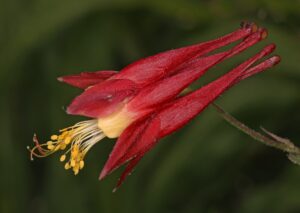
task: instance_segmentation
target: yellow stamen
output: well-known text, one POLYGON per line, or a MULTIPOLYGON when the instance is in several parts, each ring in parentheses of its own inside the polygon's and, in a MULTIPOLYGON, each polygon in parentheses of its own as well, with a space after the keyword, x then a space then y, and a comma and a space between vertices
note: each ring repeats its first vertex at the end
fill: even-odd
POLYGON ((40 157, 45 157, 56 152, 57 151, 66 149, 65 153, 60 156, 59 161, 64 162, 68 155, 69 159, 64 165, 64 168, 67 170, 71 168, 76 176, 84 166, 84 158, 87 153, 90 149, 95 144, 105 137, 102 131, 98 126, 98 120, 91 120, 78 123, 73 126, 65 128, 59 131, 60 134, 50 136, 51 140, 43 144, 39 144, 37 137, 34 134, 34 139, 35 145, 32 149, 28 148, 31 154, 31 159, 33 159, 33 156, 40 157))
POLYGON ((73 168, 74 175, 77 175, 79 172, 79 168, 75 167, 77 168, 73 168))
POLYGON ((63 142, 60 146, 60 149, 63 150, 65 149, 67 145, 64 143, 63 142))
POLYGON ((49 145, 46 147, 50 150, 53 150, 55 147, 53 145, 49 145))
POLYGON ((66 170, 70 169, 71 167, 69 163, 66 163, 64 167, 66 170))
POLYGON ((67 146, 71 141, 72 138, 70 137, 66 137, 64 141, 67 146))
POLYGON ((65 153, 64 155, 61 155, 60 160, 61 162, 65 161, 66 157, 65 153))
POLYGON ((51 140, 57 140, 58 136, 56 135, 52 135, 51 138, 51 140))
POLYGON ((82 169, 84 166, 84 161, 82 159, 79 164, 79 168, 82 169))
POLYGON ((74 159, 72 159, 71 162, 71 167, 75 167, 76 163, 74 159))
POLYGON ((54 148, 54 151, 58 151, 60 149, 61 145, 60 144, 58 145, 54 148))

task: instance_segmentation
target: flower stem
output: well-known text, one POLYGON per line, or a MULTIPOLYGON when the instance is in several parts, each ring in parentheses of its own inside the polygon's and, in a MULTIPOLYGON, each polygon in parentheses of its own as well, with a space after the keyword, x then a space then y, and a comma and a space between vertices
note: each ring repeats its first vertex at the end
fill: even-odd
POLYGON ((273 147, 288 153, 287 154, 288 158, 294 163, 300 165, 300 148, 296 146, 293 142, 288 139, 280 137, 270 132, 263 128, 261 128, 264 133, 257 132, 235 118, 228 113, 224 111, 221 107, 214 103, 212 104, 219 114, 229 123, 238 129, 251 137, 256 140, 268 146, 269 146, 273 147))

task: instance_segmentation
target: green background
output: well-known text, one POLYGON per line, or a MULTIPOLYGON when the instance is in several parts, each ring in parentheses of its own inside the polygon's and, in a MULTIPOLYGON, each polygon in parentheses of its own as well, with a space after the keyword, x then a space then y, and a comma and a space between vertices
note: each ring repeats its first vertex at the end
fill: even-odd
POLYGON ((0 213, 25 212, 35 213, 62 212, 141 212, 145 213, 164 212, 236 212, 240 213, 265 212, 300 212, 300 168, 287 160, 285 154, 254 141, 228 124, 210 107, 182 129, 162 140, 141 162, 122 187, 115 193, 111 192, 122 170, 117 171, 101 182, 96 179, 114 143, 112 140, 105 140, 93 147, 86 159, 86 166, 77 177, 64 170, 56 155, 31 162, 25 146, 32 145, 32 136, 35 131, 43 141, 58 130, 84 119, 66 115, 64 109, 81 90, 56 82, 56 77, 68 74, 105 69, 119 69, 140 58, 165 50, 215 38, 236 29, 242 20, 251 20, 268 29, 270 34, 267 40, 236 57, 215 67, 205 78, 192 86, 195 88, 224 73, 256 52, 268 42, 275 42, 278 47, 276 51, 282 58, 282 63, 273 69, 243 82, 220 97, 217 103, 236 117, 254 128, 262 126, 279 135, 300 143, 299 125, 300 121, 300 0, 254 0, 250 1, 228 0, 199 1, 195 0, 84 0, 80 1, 68 0, 1 0, 0 7, 0 125, 1 137, 0 160, 0 213))

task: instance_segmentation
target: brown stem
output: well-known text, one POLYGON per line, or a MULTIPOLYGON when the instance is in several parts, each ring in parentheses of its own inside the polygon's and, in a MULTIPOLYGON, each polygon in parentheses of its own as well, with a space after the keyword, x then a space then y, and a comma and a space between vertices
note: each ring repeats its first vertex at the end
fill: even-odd
POLYGON ((236 119, 228 113, 224 111, 221 107, 214 103, 212 104, 221 116, 228 122, 232 125, 248 135, 254 139, 264 144, 281 150, 288 153, 288 155, 289 159, 295 163, 300 164, 300 148, 294 145, 294 143, 289 140, 278 136, 273 133, 270 132, 263 128, 261 128, 264 132, 265 134, 260 133, 250 128, 241 122, 236 119))

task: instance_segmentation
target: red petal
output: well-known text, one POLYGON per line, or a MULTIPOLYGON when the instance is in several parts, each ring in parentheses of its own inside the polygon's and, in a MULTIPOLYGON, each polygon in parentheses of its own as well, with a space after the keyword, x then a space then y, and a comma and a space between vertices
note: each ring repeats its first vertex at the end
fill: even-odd
POLYGON ((224 54, 215 54, 217 55, 210 56, 203 58, 197 59, 197 67, 191 67, 195 65, 193 64, 186 68, 186 72, 181 72, 177 74, 159 81, 156 83, 150 85, 143 89, 129 102, 127 107, 131 111, 138 111, 142 115, 147 113, 151 111, 156 107, 161 104, 175 97, 184 89, 190 84, 201 76, 212 66, 224 58, 224 54))
POLYGON ((139 155, 143 155, 147 151, 154 145, 157 139, 160 128, 160 121, 156 118, 151 118, 151 117, 133 123, 123 132, 118 140, 115 145, 100 175, 99 179, 102 179, 109 174, 114 170, 125 163, 139 155))
POLYGON ((72 102, 67 109, 67 114, 80 115, 94 118, 103 117, 115 111, 134 95, 138 88, 136 86, 133 82, 129 80, 117 79, 112 79, 114 80, 109 80, 102 83, 96 85, 86 90, 80 95, 75 98, 72 102))
POLYGON ((279 63, 281 60, 282 59, 278 56, 274 56, 262 62, 254 67, 253 67, 249 69, 239 78, 237 80, 235 83, 237 83, 242 80, 256 74, 261 72, 267 70, 267 69, 272 67, 279 63))
POLYGON ((85 89, 90 86, 100 83, 116 74, 117 73, 119 73, 116 71, 104 70, 106 71, 87 72, 83 72, 78 75, 71 75, 59 77, 58 80, 60 81, 79 88, 85 89))
POLYGON ((184 89, 189 85, 196 80, 201 76, 210 68, 216 64, 220 62, 241 52, 249 47, 253 45, 262 39, 262 35, 266 31, 261 30, 258 32, 253 34, 246 39, 242 42, 231 49, 227 51, 215 54, 210 56, 198 58, 191 61, 180 68, 180 72, 179 73, 159 81, 150 85, 143 89, 132 99, 128 105, 128 109, 134 111, 143 111, 145 112, 150 111, 155 107, 175 97, 184 89))
POLYGON ((214 40, 185 47, 164 52, 142 59, 137 61, 133 63, 121 70, 122 71, 112 78, 119 79, 129 79, 141 85, 146 85, 162 77, 170 74, 175 71, 176 68, 188 60, 208 53, 223 46, 225 46, 231 43, 247 36, 257 29, 255 24, 249 24, 242 27, 242 28, 235 31, 220 38, 214 40))
POLYGON ((263 49, 260 53, 249 59, 228 73, 218 79, 203 87, 198 90, 178 99, 171 103, 157 115, 161 122, 161 131, 159 137, 163 137, 171 133, 184 125, 194 117, 202 111, 221 94, 239 81, 251 75, 262 71, 278 63, 279 59, 278 57, 275 58, 273 57, 252 68, 248 69, 251 65, 261 58, 271 53, 274 49, 276 45, 269 45, 263 49))
POLYGON ((119 188, 126 178, 127 176, 131 174, 131 172, 142 158, 143 156, 144 155, 139 155, 137 156, 130 160, 130 161, 121 175, 118 181, 116 186, 113 191, 114 192, 119 188))

